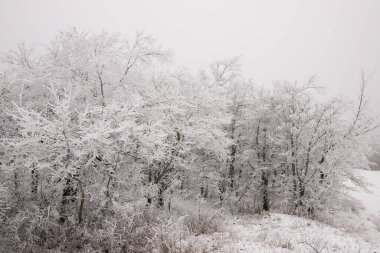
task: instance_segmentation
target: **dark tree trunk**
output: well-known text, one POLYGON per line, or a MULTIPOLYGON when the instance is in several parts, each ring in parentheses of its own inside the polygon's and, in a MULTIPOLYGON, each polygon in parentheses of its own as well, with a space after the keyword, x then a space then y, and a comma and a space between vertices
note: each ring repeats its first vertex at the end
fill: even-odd
MULTIPOLYGON (((323 180, 324 182, 326 176, 324 172, 321 170, 320 171, 320 181, 318 182, 323 183, 323 180)), ((324 154, 319 162, 319 164, 323 164, 325 161, 325 157, 324 154)))
POLYGON ((230 188, 232 189, 234 188, 235 168, 235 164, 234 166, 236 155, 237 145, 235 144, 233 144, 231 148, 231 160, 229 170, 230 188))
POLYGON ((32 195, 35 196, 37 195, 38 185, 39 176, 38 173, 37 168, 36 170, 35 165, 33 165, 33 168, 31 172, 32 181, 31 190, 32 195))
MULTIPOLYGON (((234 187, 235 167, 235 163, 237 147, 236 143, 233 143, 231 147, 231 151, 230 153, 231 159, 229 169, 229 186, 232 190, 234 187)), ((236 121, 235 116, 232 120, 231 125, 231 138, 234 142, 235 137, 236 121)))
POLYGON ((59 219, 61 223, 64 223, 67 219, 67 206, 71 203, 75 202, 75 198, 73 197, 77 194, 77 190, 75 189, 73 180, 69 178, 66 178, 65 181, 65 185, 63 190, 61 206, 61 210, 60 217, 59 219))
POLYGON ((296 177, 296 170, 295 165, 296 164, 292 163, 292 170, 293 186, 293 196, 295 200, 297 197, 297 193, 298 189, 296 177))
MULTIPOLYGON (((148 182, 149 184, 152 183, 153 179, 152 171, 149 169, 148 172, 148 182)), ((147 198, 147 206, 150 206, 152 203, 152 198, 149 194, 146 198, 147 198)))
POLYGON ((16 170, 14 170, 14 179, 15 193, 17 200, 17 202, 20 201, 19 185, 19 183, 18 174, 16 170))
POLYGON ((267 173, 263 172, 262 171, 261 180, 262 178, 263 190, 263 210, 265 211, 269 211, 270 209, 269 201, 268 190, 268 185, 269 181, 267 173))
POLYGON ((163 191, 160 187, 158 194, 158 200, 157 205, 158 203, 158 208, 162 208, 164 205, 163 191))
POLYGON ((304 184, 300 182, 300 187, 299 185, 300 190, 299 197, 299 206, 303 206, 304 202, 303 204, 303 200, 305 195, 305 186, 304 184))
POLYGON ((220 201, 223 201, 224 199, 224 195, 226 191, 226 184, 225 180, 221 179, 223 180, 219 182, 219 195, 220 201))
POLYGON ((80 192, 80 201, 78 213, 78 224, 82 224, 83 220, 84 201, 85 195, 84 190, 82 184, 82 182, 81 181, 77 179, 80 192))
POLYGON ((165 183, 166 177, 164 177, 162 182, 159 183, 158 198, 158 207, 160 208, 164 207, 165 204, 164 195, 163 195, 167 189, 168 189, 169 185, 166 181, 165 183))
POLYGON ((201 193, 201 197, 204 197, 202 198, 207 199, 208 197, 208 185, 206 184, 205 188, 203 185, 200 189, 201 193))

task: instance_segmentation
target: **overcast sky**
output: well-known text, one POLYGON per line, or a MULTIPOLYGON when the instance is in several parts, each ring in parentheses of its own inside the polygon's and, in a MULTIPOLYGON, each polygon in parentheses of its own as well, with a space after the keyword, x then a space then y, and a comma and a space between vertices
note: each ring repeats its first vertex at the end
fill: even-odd
POLYGON ((175 62, 193 69, 206 68, 213 60, 241 54, 244 74, 252 78, 257 83, 267 85, 274 81, 283 79, 303 81, 312 75, 317 75, 319 84, 327 87, 331 93, 352 96, 357 91, 362 69, 369 73, 373 73, 369 90, 373 101, 380 109, 380 0, 277 0, 253 1, 193 0, 189 1, 171 0, 106 1, 96 0, 0 0, 0 53, 13 49, 18 42, 24 41, 28 43, 46 43, 61 30, 74 26, 78 28, 93 31, 105 30, 131 35, 137 30, 143 30, 155 36, 162 45, 173 52, 175 62))

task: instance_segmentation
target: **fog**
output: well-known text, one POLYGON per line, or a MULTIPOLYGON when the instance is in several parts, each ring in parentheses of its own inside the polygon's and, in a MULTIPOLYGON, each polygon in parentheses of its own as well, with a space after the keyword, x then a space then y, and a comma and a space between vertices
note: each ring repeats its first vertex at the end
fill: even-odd
POLYGON ((326 94, 342 95, 352 97, 357 93, 362 69, 371 77, 369 91, 372 97, 374 110, 379 111, 380 99, 380 2, 375 0, 357 1, 300 1, 202 1, 198 0, 192 1, 110 1, 90 0, 76 1, 72 0, 62 1, 40 0, 31 1, 11 0, 0 0, 0 53, 14 48, 18 42, 24 41, 28 43, 44 44, 53 38, 59 31, 74 26, 81 30, 97 31, 106 30, 132 36, 136 30, 143 30, 155 36, 162 46, 171 50, 175 63, 194 69, 207 68, 212 60, 240 55, 244 74, 252 79, 258 84, 268 85, 277 80, 303 81, 313 75, 317 77, 317 83, 328 88, 326 94))

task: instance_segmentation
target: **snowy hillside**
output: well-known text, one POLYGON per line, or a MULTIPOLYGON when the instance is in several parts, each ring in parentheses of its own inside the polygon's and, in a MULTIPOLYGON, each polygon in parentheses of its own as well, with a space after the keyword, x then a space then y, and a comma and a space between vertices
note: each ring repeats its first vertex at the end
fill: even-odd
POLYGON ((363 203, 368 212, 374 213, 380 216, 380 171, 367 171, 362 170, 360 173, 366 180, 369 184, 372 184, 368 187, 371 192, 366 192, 362 190, 360 190, 353 192, 353 196, 355 197, 363 203))
POLYGON ((380 248, 380 171, 360 171, 360 174, 371 184, 369 188, 370 192, 366 192, 362 190, 358 190, 352 193, 354 197, 361 201, 365 209, 361 215, 361 218, 355 215, 343 217, 339 217, 342 227, 338 229, 331 226, 303 218, 280 214, 271 214, 268 216, 260 218, 256 217, 249 217, 232 219, 227 222, 229 228, 225 235, 221 237, 225 241, 222 243, 213 235, 214 245, 223 245, 214 252, 242 252, 246 253, 261 252, 340 252, 344 253, 353 252, 379 252, 380 248), (362 239, 359 235, 365 235, 362 239))
POLYGON ((163 252, 236 253, 242 253, 303 252, 307 253, 312 252, 369 253, 380 252, 380 220, 366 213, 358 212, 337 213, 331 217, 331 222, 327 221, 321 222, 291 215, 272 213, 260 215, 232 215, 227 212, 222 214, 217 210, 205 203, 200 206, 196 204, 177 199, 173 201, 173 209, 183 214, 185 209, 189 210, 189 206, 197 206, 198 212, 186 215, 172 221, 172 232, 167 236, 173 239, 164 243, 164 247, 173 250, 163 252), (189 227, 188 219, 191 216, 194 222, 203 221, 203 227, 212 226, 213 222, 218 221, 220 225, 219 229, 210 233, 194 234, 190 235, 186 232, 189 227), (211 222, 212 218, 217 216, 222 217, 211 222), (179 248, 183 251, 172 251, 179 248))
POLYGON ((242 252, 246 253, 267 252, 340 252, 344 253, 355 252, 375 252, 380 250, 380 245, 374 241, 367 241, 349 234, 337 229, 321 223, 302 218, 280 214, 273 214, 262 218, 254 218, 250 217, 229 221, 229 230, 226 234, 229 236, 224 237, 224 243, 215 239, 218 245, 224 245, 213 252, 242 252))

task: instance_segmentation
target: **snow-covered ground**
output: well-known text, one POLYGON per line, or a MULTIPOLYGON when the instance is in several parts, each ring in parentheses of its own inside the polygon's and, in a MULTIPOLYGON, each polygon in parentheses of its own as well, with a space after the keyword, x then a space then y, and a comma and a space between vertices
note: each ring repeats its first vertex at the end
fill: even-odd
POLYGON ((193 236, 188 242, 192 245, 198 245, 195 247, 199 252, 238 253, 282 253, 289 252, 306 253, 315 252, 326 253, 330 252, 343 253, 372 253, 379 252, 380 248, 380 241, 375 238, 367 239, 358 236, 322 223, 304 218, 289 215, 272 213, 264 216, 256 216, 230 217, 225 219, 224 230, 221 232, 208 235, 193 236))
POLYGON ((318 222, 313 221, 303 218, 280 214, 271 214, 270 216, 259 219, 250 219, 246 217, 242 220, 238 219, 229 226, 231 231, 230 243, 222 247, 218 252, 243 252, 247 253, 260 252, 339 252, 345 253, 354 252, 374 252, 379 249, 375 242, 367 242, 363 239, 357 238, 337 229, 318 222))
POLYGON ((326 224, 300 217, 282 214, 273 213, 261 216, 257 215, 235 216, 223 214, 223 228, 221 232, 206 235, 192 236, 186 241, 192 245, 196 245, 196 249, 200 252, 240 253, 279 252, 295 252, 304 253, 315 252, 326 253, 330 252, 353 253, 371 253, 380 252, 380 171, 357 171, 371 184, 370 188, 371 192, 367 192, 360 190, 353 192, 352 195, 363 203, 364 210, 359 210, 358 213, 352 212, 337 214, 331 218, 333 226, 326 224))
POLYGON ((366 179, 366 181, 370 184, 369 189, 372 192, 367 192, 362 190, 358 190, 352 193, 354 197, 361 201, 368 212, 379 215, 380 217, 380 171, 368 171, 362 170, 358 172, 366 179))

